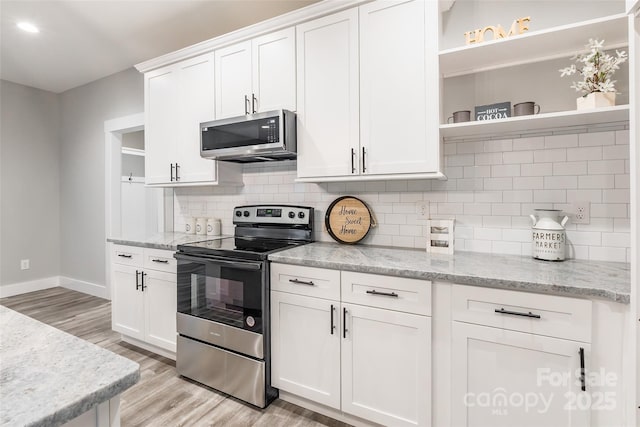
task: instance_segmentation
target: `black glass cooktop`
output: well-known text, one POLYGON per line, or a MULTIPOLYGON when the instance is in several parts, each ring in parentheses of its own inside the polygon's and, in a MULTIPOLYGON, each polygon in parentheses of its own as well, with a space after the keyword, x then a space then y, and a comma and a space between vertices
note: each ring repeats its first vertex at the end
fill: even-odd
POLYGON ((182 245, 178 245, 178 251, 186 254, 210 256, 221 256, 255 260, 262 260, 267 258, 268 254, 282 250, 292 248, 305 242, 296 242, 273 239, 257 239, 234 237, 222 238, 191 243, 182 245))

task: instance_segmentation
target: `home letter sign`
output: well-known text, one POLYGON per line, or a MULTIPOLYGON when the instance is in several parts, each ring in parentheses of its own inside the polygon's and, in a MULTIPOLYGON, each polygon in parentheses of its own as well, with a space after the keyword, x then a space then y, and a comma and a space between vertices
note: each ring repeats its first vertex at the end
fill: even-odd
POLYGON ((521 34, 529 30, 528 24, 532 18, 529 17, 524 17, 515 20, 512 24, 508 33, 504 29, 499 23, 497 26, 489 26, 464 33, 467 46, 468 44, 479 43, 484 41, 486 32, 489 31, 493 34, 493 40, 505 38, 515 35, 521 34))

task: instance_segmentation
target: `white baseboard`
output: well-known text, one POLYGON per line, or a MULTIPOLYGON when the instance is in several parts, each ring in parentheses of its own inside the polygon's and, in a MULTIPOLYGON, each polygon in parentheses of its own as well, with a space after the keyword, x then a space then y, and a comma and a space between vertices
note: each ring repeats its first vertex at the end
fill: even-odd
POLYGON ((60 276, 52 276, 46 278, 23 282, 0 286, 0 298, 4 298, 31 292, 47 289, 60 286, 60 276))
POLYGON ((63 287, 90 295, 110 300, 110 296, 106 286, 84 281, 79 280, 63 276, 60 276, 59 285, 63 287))
POLYGON ((383 427, 382 425, 365 420, 358 417, 352 416, 341 411, 317 403, 290 393, 279 390, 279 398, 282 400, 310 410, 317 413, 354 426, 355 427, 383 427))
POLYGON ((160 355, 175 361, 176 359, 176 353, 170 351, 156 346, 125 335, 121 335, 122 342, 123 341, 141 348, 143 349, 160 355))

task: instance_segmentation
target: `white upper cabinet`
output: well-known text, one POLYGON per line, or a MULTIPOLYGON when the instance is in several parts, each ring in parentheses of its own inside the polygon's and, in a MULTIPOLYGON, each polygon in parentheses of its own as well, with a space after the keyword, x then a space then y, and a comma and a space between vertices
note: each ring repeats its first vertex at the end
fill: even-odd
POLYGON ((179 152, 177 153, 178 169, 180 182, 193 182, 212 181, 216 180, 216 162, 209 159, 205 159, 200 156, 200 123, 213 120, 214 116, 214 103, 213 99, 214 89, 213 71, 214 71, 212 54, 182 62, 179 66, 181 95, 184 101, 181 107, 182 119, 182 129, 179 152))
POLYGON ((298 178, 304 181, 325 181, 440 177, 441 160, 439 130, 438 50, 436 33, 428 33, 428 29, 438 29, 438 3, 418 0, 398 1, 380 0, 343 12, 302 24, 297 27, 298 58, 298 178))
POLYGON ((218 119, 279 109, 295 110, 295 31, 293 27, 227 47, 215 51, 216 101, 216 118, 218 119))
POLYGON ((216 96, 216 119, 238 116, 251 113, 251 42, 247 41, 225 48, 216 51, 215 56, 216 96))
POLYGON ((438 52, 438 41, 436 35, 438 24, 437 2, 427 2, 420 0, 401 1, 378 1, 360 6, 360 116, 361 174, 388 174, 438 172, 440 165, 438 82, 438 68, 435 62, 438 52))
POLYGON ((145 73, 145 184, 150 185, 177 185, 195 183, 215 183, 217 178, 215 161, 202 159, 200 155, 199 142, 199 123, 214 119, 214 77, 213 54, 207 54, 160 69, 145 73))
POLYGON ((297 51, 298 158, 297 162, 298 178, 347 176, 358 171, 359 131, 358 21, 358 9, 352 9, 299 25, 296 29, 297 51))
POLYGON ((173 171, 176 155, 176 142, 178 130, 175 124, 175 116, 178 112, 176 106, 179 101, 178 82, 177 70, 173 66, 145 73, 145 184, 160 184, 172 182, 173 171))
POLYGON ((626 0, 626 9, 628 13, 636 13, 639 9, 640 11, 640 0, 626 0))
POLYGON ((257 112, 262 112, 280 109, 285 109, 296 112, 296 75, 295 46, 295 26, 287 29, 256 38, 252 40, 252 58, 253 80, 254 107, 257 112))

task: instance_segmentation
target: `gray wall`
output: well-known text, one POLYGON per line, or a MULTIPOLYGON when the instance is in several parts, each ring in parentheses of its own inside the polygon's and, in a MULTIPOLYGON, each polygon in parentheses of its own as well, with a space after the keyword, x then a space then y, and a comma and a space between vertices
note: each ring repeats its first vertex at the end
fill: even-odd
POLYGON ((105 145, 104 121, 144 111, 143 75, 132 68, 80 87, 65 92, 60 95, 60 103, 62 120, 61 137, 60 197, 61 203, 61 275, 75 279, 103 285, 105 281, 105 145))
POLYGON ((58 98, 56 94, 0 80, 0 196, 0 285, 7 285, 59 275, 60 261, 60 204, 59 200, 60 172, 59 162, 60 150, 59 136, 60 112, 58 98), (20 259, 30 259, 30 270, 20 270, 20 259))

